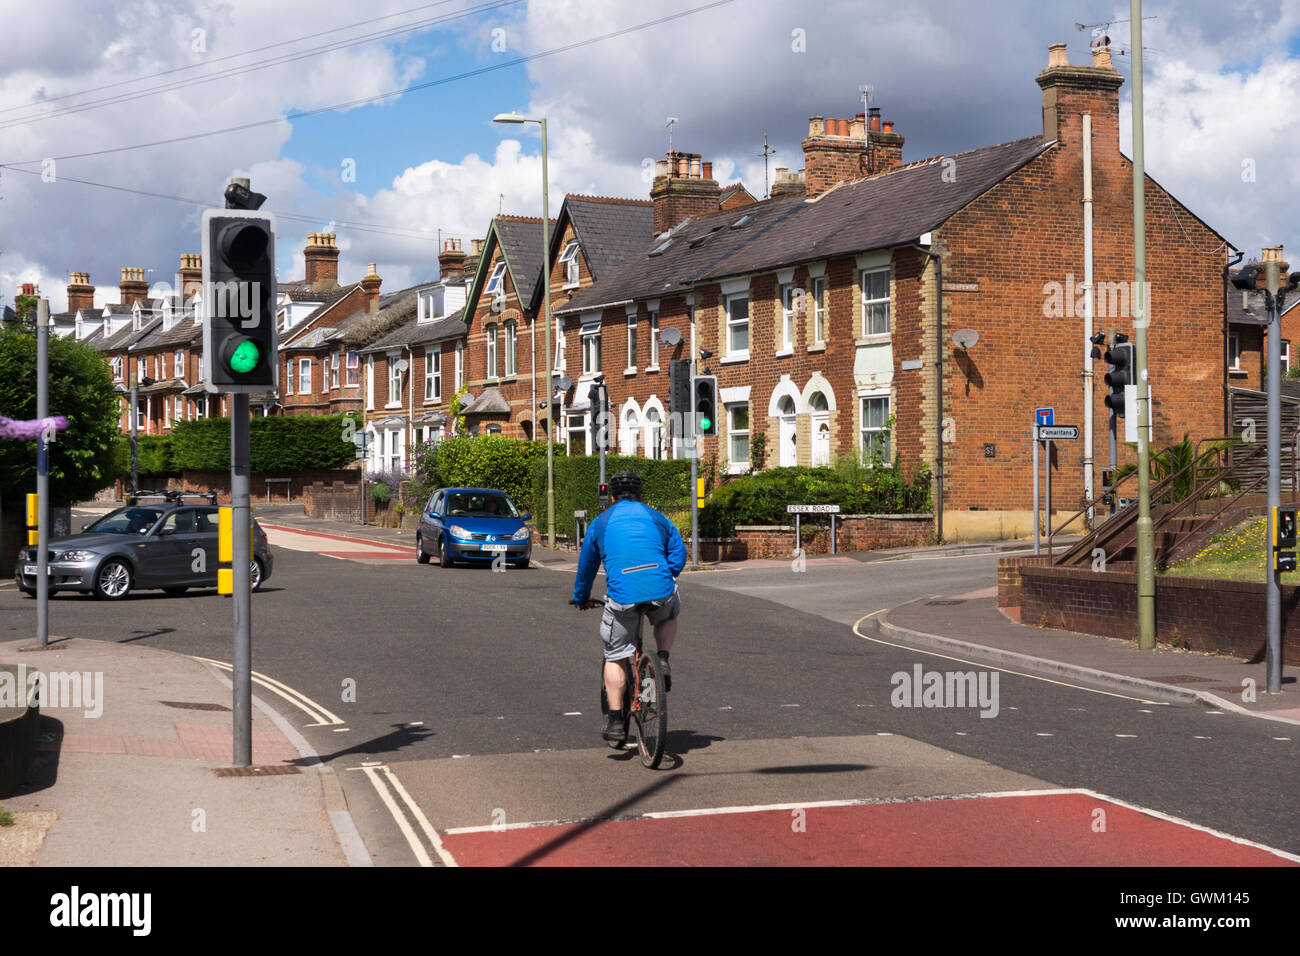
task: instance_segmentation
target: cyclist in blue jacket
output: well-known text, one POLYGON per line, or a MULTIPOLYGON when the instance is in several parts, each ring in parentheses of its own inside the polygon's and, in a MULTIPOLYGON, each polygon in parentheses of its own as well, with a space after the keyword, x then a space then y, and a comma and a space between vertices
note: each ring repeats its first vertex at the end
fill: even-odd
POLYGON ((672 688, 668 658, 676 634, 680 603, 675 580, 686 564, 686 549, 679 531, 663 514, 639 501, 644 482, 634 471, 622 471, 609 478, 609 491, 615 502, 591 523, 580 553, 572 603, 583 609, 594 606, 590 600, 591 587, 603 560, 606 576, 606 595, 600 630, 604 645, 604 685, 611 707, 601 736, 615 745, 627 740, 627 720, 615 704, 622 701, 626 677, 623 661, 634 655, 643 611, 650 618, 667 689, 672 688))

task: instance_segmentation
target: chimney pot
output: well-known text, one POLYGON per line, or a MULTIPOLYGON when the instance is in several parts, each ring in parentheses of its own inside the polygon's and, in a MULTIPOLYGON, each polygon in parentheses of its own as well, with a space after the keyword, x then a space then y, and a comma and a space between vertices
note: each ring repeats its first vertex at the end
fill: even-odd
POLYGON ((1093 68, 1113 69, 1110 51, 1110 40, 1108 36, 1104 36, 1093 42, 1096 44, 1092 47, 1093 68))
POLYGON ((689 169, 690 173, 690 177, 696 179, 701 178, 701 160, 699 154, 693 154, 690 159, 690 164, 689 169))
POLYGON ((883 133, 892 133, 894 130, 894 121, 883 121, 883 133))
POLYGON ((1056 43, 1049 46, 1049 59, 1048 68, 1068 66, 1067 48, 1067 44, 1063 43, 1056 43))
POLYGON ((876 107, 872 107, 869 111, 870 115, 869 126, 869 130, 874 131, 879 131, 881 123, 880 114, 880 109, 876 107))
POLYGON ((703 178, 707 180, 713 179, 712 166, 711 161, 703 162, 703 178))

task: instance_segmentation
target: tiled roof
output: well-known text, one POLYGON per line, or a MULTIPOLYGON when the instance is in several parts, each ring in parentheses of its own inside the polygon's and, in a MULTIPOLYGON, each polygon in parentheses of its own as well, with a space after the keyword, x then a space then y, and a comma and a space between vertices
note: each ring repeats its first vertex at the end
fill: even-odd
POLYGON ((598 282, 615 268, 644 251, 653 236, 653 203, 640 200, 618 200, 581 196, 568 196, 565 201, 565 212, 573 225, 592 276, 598 282))
POLYGON ((510 270, 520 303, 530 303, 538 287, 543 265, 541 218, 506 216, 498 216, 495 220, 496 232, 510 270))
POLYGON ((461 414, 493 414, 508 413, 512 410, 509 402, 498 388, 490 387, 485 389, 483 393, 461 409, 461 414))
POLYGON ((872 177, 839 185, 811 201, 800 196, 768 200, 683 223, 674 232, 673 241, 659 254, 651 254, 657 244, 648 244, 642 252, 578 295, 556 313, 571 313, 639 299, 684 293, 695 284, 901 244, 935 228, 987 190, 1053 145, 1036 136, 956 155, 962 173, 953 184, 941 181, 941 155, 872 177))
POLYGON ((423 283, 380 298, 378 311, 374 313, 363 313, 359 321, 353 315, 346 318, 347 329, 340 336, 342 344, 353 348, 368 346, 390 334, 393 330, 416 319, 418 302, 418 291, 431 283, 423 283))
POLYGON ((1228 292, 1228 320, 1230 324, 1250 326, 1266 327, 1268 323, 1268 316, 1264 308, 1263 297, 1259 295, 1249 296, 1250 303, 1248 307, 1243 307, 1243 292, 1229 285, 1228 292))
POLYGON ((368 347, 365 351, 379 351, 394 348, 401 348, 425 345, 457 338, 465 336, 466 328, 462 309, 435 320, 425 322, 411 321, 404 323, 368 347))

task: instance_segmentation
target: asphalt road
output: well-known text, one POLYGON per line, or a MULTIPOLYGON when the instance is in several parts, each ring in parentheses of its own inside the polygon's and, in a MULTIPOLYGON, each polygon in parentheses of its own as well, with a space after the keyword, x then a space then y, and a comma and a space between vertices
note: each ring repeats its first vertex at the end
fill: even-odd
MULTIPOLYGON (((996 554, 879 562, 810 562, 801 574, 784 565, 682 576, 683 618, 672 660, 670 762, 652 775, 629 755, 610 752, 599 739, 597 615, 570 608, 571 571, 422 567, 411 560, 371 564, 278 548, 274 576, 253 600, 254 670, 289 685, 341 721, 327 723, 258 688, 340 772, 349 804, 377 863, 410 864, 414 857, 364 764, 388 767, 438 831, 497 821, 557 820, 636 812, 838 799, 879 799, 1045 787, 1086 788, 1280 849, 1300 852, 1300 814, 1295 805, 1297 735, 1263 721, 1148 702, 1000 672, 997 717, 982 718, 977 708, 893 707, 894 674, 925 670, 970 670, 970 666, 876 641, 868 621, 856 635, 850 625, 867 614, 921 596, 966 594, 993 585, 996 554)), ((171 597, 144 591, 115 604, 61 595, 51 601, 51 633, 132 642, 230 661, 230 604, 210 591, 171 597)), ((34 602, 10 588, 0 591, 0 638, 30 634, 34 602)))

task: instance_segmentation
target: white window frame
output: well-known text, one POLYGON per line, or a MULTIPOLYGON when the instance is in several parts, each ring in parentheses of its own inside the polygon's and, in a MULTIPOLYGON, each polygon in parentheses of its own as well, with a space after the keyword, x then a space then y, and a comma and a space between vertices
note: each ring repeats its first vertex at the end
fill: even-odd
POLYGON ((594 324, 583 327, 581 334, 582 345, 583 376, 600 374, 602 365, 601 324, 594 324), (594 350, 594 362, 592 354, 594 350))
POLYGON ((400 407, 402 403, 402 391, 401 373, 396 367, 401 355, 397 353, 393 353, 387 358, 388 378, 388 395, 389 399, 385 407, 400 407))
POLYGON ((890 328, 889 267, 863 270, 860 279, 860 287, 862 302, 862 333, 864 337, 890 334, 890 328), (885 276, 885 293, 884 297, 868 298, 871 276, 885 276), (884 316, 883 329, 872 328, 872 306, 883 306, 884 316))
POLYGON ((1286 339, 1282 339, 1280 343, 1281 347, 1281 365, 1284 378, 1290 367, 1290 341, 1286 339))
POLYGON ((565 263, 565 275, 562 289, 576 288, 580 282, 580 270, 577 256, 579 245, 578 240, 569 240, 558 262, 565 263))
POLYGON ((335 352, 331 354, 330 363, 330 372, 331 390, 338 390, 340 386, 339 371, 339 353, 335 352))
POLYGON ((781 324, 777 355, 789 355, 793 353, 795 337, 795 314, 793 308, 793 283, 784 283, 779 287, 780 291, 781 324))
POLYGON ((484 289, 484 294, 490 297, 495 294, 501 285, 506 267, 506 263, 503 257, 495 264, 484 289))
MULTIPOLYGON (((863 464, 870 464, 870 458, 867 435, 884 432, 890 415, 891 407, 891 395, 887 392, 873 392, 859 396, 859 445, 860 459, 863 464), (867 411, 868 403, 884 401, 884 414, 881 426, 867 426, 867 411)), ((885 439, 885 453, 883 460, 887 466, 892 460, 891 435, 885 439)))
POLYGON ((748 291, 725 296, 726 327, 725 354, 727 358, 737 359, 749 357, 749 348, 751 319, 749 305, 750 296, 748 291), (743 324, 745 335, 745 349, 733 349, 733 340, 736 332, 743 324), (734 302, 744 301, 745 307, 745 317, 743 321, 733 318, 732 307, 734 302))
POLYGON ((123 376, 123 370, 124 364, 122 356, 116 356, 112 360, 113 377, 115 381, 121 381, 123 376))
POLYGON ((372 354, 367 356, 366 381, 366 406, 368 410, 374 410, 374 356, 372 354))
POLYGON ((137 398, 136 415, 136 425, 137 431, 144 431, 146 428, 146 399, 142 397, 137 398))
POLYGON ((425 393, 424 397, 426 402, 441 402, 441 350, 437 348, 427 348, 425 352, 425 393))
POLYGON ((650 364, 647 368, 648 371, 659 369, 659 313, 657 309, 649 311, 650 327, 650 364))
POLYGON ((727 454, 730 473, 748 470, 752 465, 750 457, 750 440, 752 423, 748 401, 726 404, 727 426, 727 454), (734 456, 734 447, 736 440, 743 437, 744 458, 739 460, 734 456), (742 429, 735 426, 734 414, 742 409, 746 417, 745 427, 742 429))
POLYGON ((174 398, 174 416, 176 420, 184 420, 185 416, 184 399, 182 395, 178 394, 174 398))
POLYGON ((826 328, 826 307, 827 281, 826 277, 822 276, 812 279, 813 319, 813 345, 824 345, 826 328))
POLYGON ((486 369, 486 379, 495 379, 499 378, 497 361, 498 355, 497 327, 496 323, 488 323, 485 327, 486 369))
POLYGON ((504 353, 505 376, 509 377, 517 375, 517 325, 515 321, 509 320, 504 323, 504 335, 503 339, 504 353))
POLYGON ((177 349, 174 353, 174 378, 184 378, 184 349, 177 349))
POLYGON ((145 357, 139 356, 137 359, 137 383, 145 377, 146 377, 146 362, 145 357))
POLYGON ((645 457, 654 460, 661 460, 665 457, 664 440, 665 434, 663 417, 658 408, 650 406, 643 410, 643 417, 645 424, 645 457))
POLYGON ((628 357, 626 372, 634 374, 637 370, 637 327, 638 318, 635 312, 627 315, 628 357))
POLYGON ((455 391, 458 393, 463 386, 464 370, 463 354, 464 350, 464 341, 457 341, 455 348, 454 373, 455 375, 455 391))
POLYGON ((353 350, 346 351, 346 382, 349 387, 353 387, 361 384, 360 359, 359 353, 353 350))
POLYGON ((1231 371, 1241 371, 1240 356, 1241 352, 1240 345, 1240 338, 1238 333, 1230 333, 1229 338, 1229 358, 1228 369, 1231 371))
POLYGON ((299 359, 298 364, 298 394, 306 395, 311 394, 312 390, 311 383, 312 363, 310 357, 304 357, 299 359))

